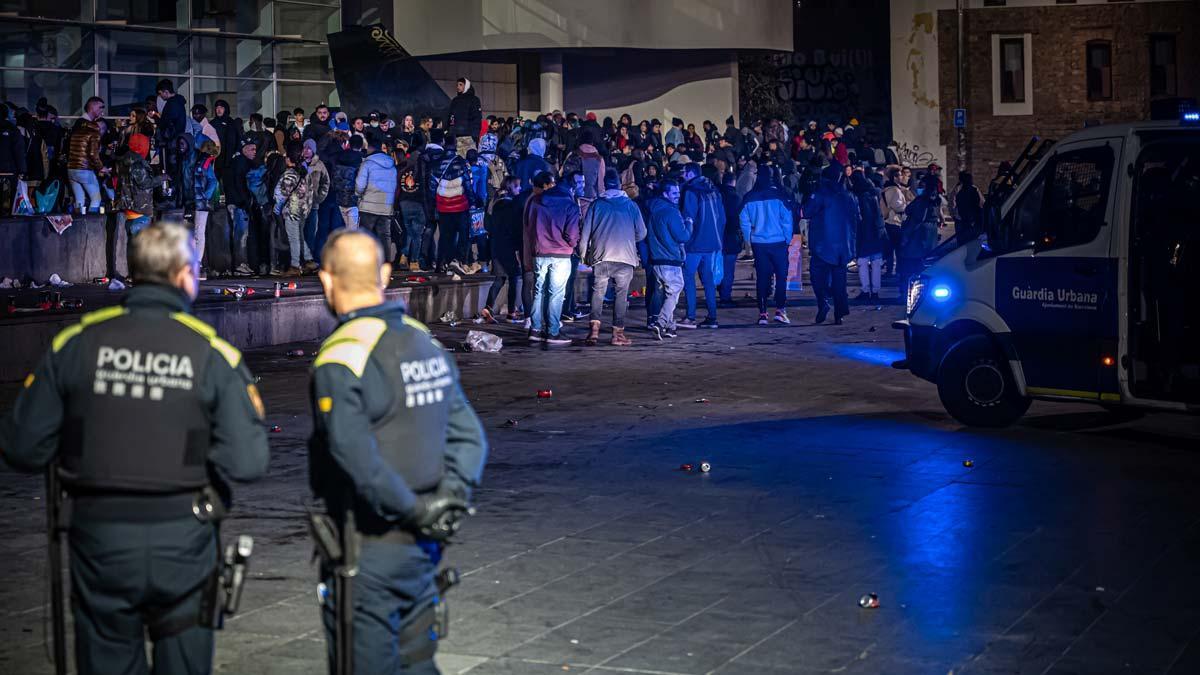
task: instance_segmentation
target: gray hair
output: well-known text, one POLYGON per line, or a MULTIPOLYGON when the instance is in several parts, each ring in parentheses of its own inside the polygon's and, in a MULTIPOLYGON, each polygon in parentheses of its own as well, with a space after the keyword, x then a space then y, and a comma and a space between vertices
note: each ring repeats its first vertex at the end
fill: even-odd
POLYGON ((170 285, 172 277, 182 268, 192 265, 195 257, 191 232, 181 224, 158 222, 145 228, 134 237, 129 263, 130 276, 138 283, 154 283, 170 285))

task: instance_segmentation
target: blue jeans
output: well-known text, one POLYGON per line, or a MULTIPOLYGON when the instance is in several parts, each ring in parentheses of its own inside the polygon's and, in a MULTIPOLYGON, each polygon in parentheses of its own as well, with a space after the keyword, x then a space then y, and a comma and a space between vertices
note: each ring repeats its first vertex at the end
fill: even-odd
POLYGON ((230 252, 231 256, 231 267, 235 269, 242 264, 249 265, 247 257, 247 244, 249 231, 250 215, 248 211, 239 207, 230 205, 229 209, 231 216, 230 220, 231 230, 230 252))
POLYGON ((118 211, 118 221, 124 221, 124 225, 126 232, 126 273, 131 276, 129 266, 132 256, 134 239, 140 231, 151 224, 151 219, 149 215, 142 215, 132 219, 128 218, 125 211, 118 211))
POLYGON ((722 280, 719 285, 720 299, 726 302, 732 302, 732 290, 735 274, 734 274, 737 258, 737 252, 730 254, 723 254, 723 260, 724 272, 722 280))
POLYGON ((531 330, 536 331, 544 330, 552 337, 558 336, 561 329, 561 314, 567 279, 571 270, 571 259, 567 257, 536 257, 534 261, 534 289, 533 306, 531 312, 531 330))
POLYGON ((426 224, 426 214, 424 206, 420 203, 409 201, 399 201, 404 237, 399 254, 406 256, 409 261, 421 263, 422 245, 426 224))
MULTIPOLYGON (((363 541, 359 561, 359 573, 353 580, 353 596, 355 608, 353 639, 355 669, 356 673, 403 673, 415 675, 435 675, 439 672, 432 658, 406 665, 408 655, 423 648, 429 649, 429 630, 413 636, 411 640, 400 641, 406 629, 433 606, 437 593, 434 577, 435 565, 427 552, 418 545, 376 540, 363 541)), ((334 580, 330 571, 323 566, 322 581, 330 591, 322 602, 321 614, 326 636, 330 672, 334 672, 336 661, 335 645, 336 599, 333 594, 334 580)))
POLYGON ((684 283, 684 291, 686 298, 687 319, 696 320, 697 294, 696 275, 698 271, 705 291, 705 300, 708 317, 715 319, 717 315, 717 297, 718 293, 713 281, 712 271, 713 257, 722 255, 718 252, 687 253, 683 269, 684 283))
POLYGON ((96 174, 89 170, 69 169, 68 175, 71 188, 73 192, 76 208, 81 212, 99 213, 100 204, 100 186, 96 174))

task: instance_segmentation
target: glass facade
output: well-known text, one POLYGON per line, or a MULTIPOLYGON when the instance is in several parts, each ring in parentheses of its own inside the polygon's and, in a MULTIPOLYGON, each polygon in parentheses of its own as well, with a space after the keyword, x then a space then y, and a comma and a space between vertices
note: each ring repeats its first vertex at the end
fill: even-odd
POLYGON ((341 30, 341 0, 0 0, 0 99, 30 108, 43 96, 64 116, 81 115, 83 104, 90 95, 104 97, 111 115, 127 114, 131 107, 144 105, 160 78, 169 77, 190 105, 199 102, 211 109, 218 98, 229 102, 233 116, 245 118, 256 112, 269 116, 298 106, 310 111, 319 103, 339 105, 326 40, 327 34, 341 30))

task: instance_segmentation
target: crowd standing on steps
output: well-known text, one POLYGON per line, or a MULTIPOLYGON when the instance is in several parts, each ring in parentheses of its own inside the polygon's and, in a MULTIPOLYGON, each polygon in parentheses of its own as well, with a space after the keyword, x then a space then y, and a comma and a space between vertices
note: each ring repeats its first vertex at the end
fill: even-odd
POLYGON ((611 345, 627 346, 627 296, 646 294, 646 330, 660 340, 680 329, 718 328, 718 308, 733 305, 734 270, 739 260, 754 259, 759 324, 790 323, 787 292, 798 287, 806 263, 817 299, 815 321, 841 323, 854 303, 879 303, 883 281, 894 277, 902 288, 939 241, 946 203, 960 242, 979 235, 983 196, 966 173, 946 200, 939 166, 902 167, 891 147, 869 137, 856 120, 725 120, 724 129, 708 119, 699 127, 680 118, 639 120, 554 111, 529 119, 486 115, 470 81, 462 77, 446 111, 335 111, 328 106, 235 118, 226 100, 189 106, 168 78, 124 119, 105 118, 106 102, 93 96, 80 116, 65 126, 45 98, 30 111, 12 103, 0 104, 0 209, 12 208, 17 187, 26 185, 38 212, 106 213, 131 235, 164 214, 188 223, 203 259, 200 277, 315 274, 326 238, 339 229, 361 229, 377 238, 398 274, 496 275, 482 313, 485 321, 524 323, 533 342, 569 343, 562 324, 588 319, 587 345, 599 342, 604 302, 613 302, 611 345), (846 288, 847 270, 858 273, 861 290, 852 303, 846 288), (212 244, 225 252, 215 270, 212 244), (639 268, 645 272, 644 289, 633 281, 639 268))

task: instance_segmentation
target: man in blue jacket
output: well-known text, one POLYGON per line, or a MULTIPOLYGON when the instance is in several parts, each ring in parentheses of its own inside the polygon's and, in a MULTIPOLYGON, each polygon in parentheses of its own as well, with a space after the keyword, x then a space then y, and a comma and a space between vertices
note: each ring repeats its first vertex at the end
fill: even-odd
POLYGON ((768 167, 764 166, 759 169, 754 189, 744 198, 739 217, 743 238, 750 241, 754 254, 755 272, 759 313, 759 325, 768 325, 767 302, 774 278, 775 322, 790 324, 786 311, 786 295, 789 264, 788 257, 788 244, 792 238, 794 217, 796 206, 790 195, 776 184, 773 171, 768 167))
POLYGON ((674 315, 679 295, 684 285, 683 268, 687 255, 685 246, 692 236, 692 229, 683 218, 678 207, 681 192, 679 184, 671 179, 663 182, 662 193, 649 201, 648 210, 650 219, 647 236, 647 245, 649 260, 659 287, 654 291, 662 296, 661 308, 657 315, 648 317, 648 323, 659 341, 664 337, 675 337, 677 325, 674 315))
POLYGON ((686 247, 687 253, 683 268, 684 293, 686 297, 687 317, 678 323, 679 328, 718 328, 717 307, 718 291, 713 273, 714 258, 720 259, 722 252, 722 241, 725 222, 725 214, 721 194, 709 179, 702 176, 700 166, 689 162, 682 171, 685 182, 681 208, 684 223, 691 227, 691 236, 686 247), (696 318, 697 301, 696 277, 697 271, 704 286, 707 318, 697 325, 696 318))
POLYGON ((841 325, 843 317, 849 313, 846 286, 846 268, 855 249, 855 240, 860 214, 856 199, 847 189, 843 182, 843 167, 836 161, 822 171, 820 186, 804 210, 809 220, 809 239, 811 255, 810 274, 817 301, 816 323, 823 323, 827 317, 830 303, 834 306, 835 325, 841 325))

